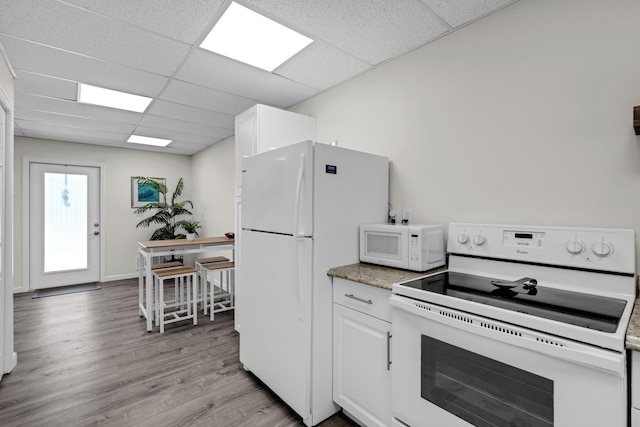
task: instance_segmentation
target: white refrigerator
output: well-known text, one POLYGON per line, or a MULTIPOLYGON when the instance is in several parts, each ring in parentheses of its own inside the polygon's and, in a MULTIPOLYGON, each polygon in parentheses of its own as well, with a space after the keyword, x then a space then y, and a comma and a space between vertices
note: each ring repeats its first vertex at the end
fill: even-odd
POLYGON ((240 362, 300 415, 307 426, 315 425, 339 410, 332 400, 332 281, 326 273, 330 267, 359 262, 359 241, 358 226, 361 222, 386 222, 388 205, 388 158, 323 144, 306 141, 245 158, 242 163, 242 184, 243 190, 241 266, 243 281, 238 300, 243 314, 240 336, 240 362))

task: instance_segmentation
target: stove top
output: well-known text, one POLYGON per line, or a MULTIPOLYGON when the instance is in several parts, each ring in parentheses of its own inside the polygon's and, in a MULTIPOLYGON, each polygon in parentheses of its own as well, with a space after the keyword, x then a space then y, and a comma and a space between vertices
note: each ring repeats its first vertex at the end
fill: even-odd
POLYGON ((624 351, 624 340, 636 295, 635 258, 635 234, 633 230, 617 229, 451 223, 448 234, 448 271, 393 285, 393 293, 401 297, 437 305, 530 329, 617 351, 624 351))
POLYGON ((625 300, 590 294, 550 288, 539 285, 535 279, 522 280, 514 282, 451 271, 403 283, 402 286, 462 299, 547 319, 605 332, 615 332, 626 305, 625 300))

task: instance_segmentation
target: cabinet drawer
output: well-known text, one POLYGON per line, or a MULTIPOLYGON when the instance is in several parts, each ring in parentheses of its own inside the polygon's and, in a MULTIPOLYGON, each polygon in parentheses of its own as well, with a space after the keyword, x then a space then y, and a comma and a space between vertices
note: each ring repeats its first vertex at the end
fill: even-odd
POLYGON ((391 323, 391 310, 389 302, 391 291, 389 290, 368 285, 351 281, 333 276, 333 302, 345 306, 386 321, 391 323))

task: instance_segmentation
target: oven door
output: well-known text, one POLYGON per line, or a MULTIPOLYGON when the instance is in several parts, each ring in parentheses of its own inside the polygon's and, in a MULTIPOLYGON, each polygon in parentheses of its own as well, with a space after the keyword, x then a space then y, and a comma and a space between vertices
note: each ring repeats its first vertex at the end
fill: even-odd
POLYGON ((625 355, 457 311, 399 296, 394 294, 391 298, 392 310, 392 410, 395 425, 424 426, 561 426, 608 426, 625 427, 627 423, 627 396, 625 355))

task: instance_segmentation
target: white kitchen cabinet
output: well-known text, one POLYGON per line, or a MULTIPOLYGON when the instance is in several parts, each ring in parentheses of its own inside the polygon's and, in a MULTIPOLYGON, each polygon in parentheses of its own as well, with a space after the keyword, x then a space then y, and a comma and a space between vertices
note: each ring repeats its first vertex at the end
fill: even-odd
POLYGON ((389 426, 391 422, 391 363, 390 358, 391 330, 389 298, 392 291, 333 277, 334 292, 333 373, 333 399, 346 412, 366 426, 389 426))
POLYGON ((631 354, 631 427, 640 427, 640 352, 632 351, 631 354))
POLYGON ((235 200, 235 261, 236 268, 235 279, 236 301, 235 314, 235 329, 241 333, 242 299, 242 269, 240 232, 242 227, 240 218, 242 202, 241 197, 241 189, 242 159, 246 157, 272 149, 307 140, 316 141, 316 118, 260 104, 257 104, 235 117, 235 200))
POLYGON ((241 168, 242 158, 276 148, 307 140, 316 141, 316 120, 312 117, 264 105, 258 104, 235 117, 235 154, 236 158, 235 191, 236 196, 241 196, 241 168))

